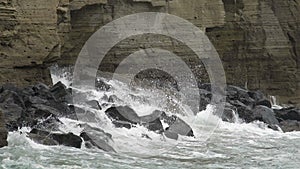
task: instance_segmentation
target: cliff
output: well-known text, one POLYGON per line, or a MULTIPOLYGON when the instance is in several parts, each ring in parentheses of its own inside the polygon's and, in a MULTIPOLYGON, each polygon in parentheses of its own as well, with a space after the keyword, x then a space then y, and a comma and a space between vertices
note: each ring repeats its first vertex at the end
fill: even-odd
MULTIPOLYGON (((73 65, 85 41, 100 27, 117 18, 130 14, 140 12, 167 12, 181 17, 188 20, 206 32, 219 54, 225 67, 227 82, 231 84, 243 86, 247 85, 248 89, 261 89, 271 95, 279 96, 282 102, 300 103, 300 17, 300 0, 185 0, 59 0, 0 0, 0 84, 9 82, 22 86, 35 83, 39 81, 49 84, 51 83, 48 66, 55 62, 61 65, 73 65)), ((136 36, 121 42, 110 51, 102 64, 101 69, 112 72, 121 59, 139 48, 154 47, 159 47, 170 50, 182 57, 185 61, 189 62, 194 71, 201 74, 201 70, 198 70, 198 62, 193 61, 194 54, 185 45, 167 37, 159 36, 136 36), (160 43, 155 43, 158 39, 160 43)))

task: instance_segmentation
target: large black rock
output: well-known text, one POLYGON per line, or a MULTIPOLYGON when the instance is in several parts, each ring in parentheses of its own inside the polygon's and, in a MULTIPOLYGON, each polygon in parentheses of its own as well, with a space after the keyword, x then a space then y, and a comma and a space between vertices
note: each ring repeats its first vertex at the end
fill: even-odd
POLYGON ((85 142, 86 147, 90 148, 94 147, 93 146, 105 151, 110 152, 116 152, 112 146, 111 144, 113 143, 112 136, 108 133, 107 133, 102 130, 101 129, 92 127, 88 125, 84 125, 84 129, 80 135, 83 138, 85 142))
POLYGON ((279 125, 279 121, 276 119, 274 111, 272 109, 265 106, 263 106, 259 105, 261 106, 256 106, 253 111, 253 119, 256 120, 262 121, 269 125, 269 127, 275 130, 277 130, 279 125))
POLYGON ((32 129, 28 135, 28 137, 35 141, 35 142, 46 145, 61 145, 78 148, 81 148, 82 140, 79 136, 77 136, 72 133, 65 133, 67 134, 61 133, 53 133, 46 131, 36 129, 32 129))
POLYGON ((192 136, 193 138, 194 134, 192 128, 184 121, 178 117, 174 115, 169 116, 165 113, 162 113, 161 117, 161 121, 162 120, 170 126, 166 128, 165 134, 166 136, 173 139, 177 139, 178 137, 178 135, 187 136, 192 136))
POLYGON ((152 113, 152 114, 144 116, 141 117, 141 121, 142 125, 143 125, 148 129, 151 131, 157 132, 158 133, 162 133, 164 130, 163 126, 161 122, 161 116, 163 112, 161 111, 157 111, 157 110, 152 113))
POLYGON ((138 124, 141 120, 141 119, 133 109, 128 106, 117 106, 119 107, 114 107, 108 108, 105 112, 107 116, 113 120, 115 120, 127 122, 134 124, 138 124))
POLYGON ((275 110, 275 111, 277 118, 279 118, 281 120, 293 120, 300 121, 300 109, 294 108, 295 107, 291 107, 289 108, 284 108, 279 110, 275 110))
POLYGON ((300 131, 300 121, 292 120, 284 120, 286 121, 281 121, 280 124, 281 129, 285 132, 300 131))

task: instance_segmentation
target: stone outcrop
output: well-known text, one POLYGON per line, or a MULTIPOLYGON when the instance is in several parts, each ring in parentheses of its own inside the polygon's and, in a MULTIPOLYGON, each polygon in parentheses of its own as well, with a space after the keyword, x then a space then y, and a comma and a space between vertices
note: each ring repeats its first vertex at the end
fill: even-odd
MULTIPOLYGON (((280 97, 280 101, 286 103, 300 103, 300 68, 300 18, 300 0, 287 1, 275 0, 151 0, 39 0, 0 0, 0 84, 8 82, 23 86, 37 82, 51 83, 48 67, 51 63, 57 62, 61 65, 73 65, 85 41, 100 27, 113 20, 129 14, 140 12, 167 12, 188 20, 197 26, 206 33, 216 48, 223 62, 226 73, 227 83, 242 86, 246 84, 249 89, 261 89, 266 93, 280 97)), ((197 65, 202 64, 194 60, 195 54, 183 44, 173 39, 161 36, 146 36, 132 37, 121 42, 108 53, 101 66, 104 71, 113 71, 122 59, 140 48, 157 47, 169 50, 181 57, 190 65, 194 73, 201 78, 205 77, 202 69, 197 65)))

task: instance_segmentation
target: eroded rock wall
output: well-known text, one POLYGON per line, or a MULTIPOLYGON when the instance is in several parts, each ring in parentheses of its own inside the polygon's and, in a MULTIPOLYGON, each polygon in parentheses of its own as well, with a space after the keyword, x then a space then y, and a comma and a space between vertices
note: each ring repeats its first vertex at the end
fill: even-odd
POLYGON ((51 83, 48 71, 44 65, 48 62, 55 60, 60 57, 60 40, 57 31, 57 16, 56 12, 57 10, 58 0, 32 0, 28 1, 20 0, 1 0, 0 3, 0 50, 0 82, 1 84, 9 82, 19 85, 28 85, 40 81, 49 84, 51 83))
MULTIPOLYGON (((250 89, 261 89, 269 94, 281 97, 281 101, 286 102, 290 101, 300 103, 300 80, 299 76, 300 66, 300 24, 299 17, 300 0, 188 0, 75 0, 30 0, 26 1, 18 0, 0 0, 0 38, 1 42, 0 49, 0 83, 10 82, 20 85, 26 85, 39 81, 50 82, 49 71, 45 68, 51 63, 57 62, 62 65, 70 65, 74 64, 79 53, 86 40, 100 27, 113 20, 129 14, 140 12, 166 12, 179 16, 192 22, 206 33, 215 46, 223 61, 226 73, 227 83, 237 85, 246 86, 250 89)), ((156 37, 146 35, 129 38, 121 42, 112 50, 108 53, 102 66, 103 70, 112 71, 122 59, 140 48, 159 47, 169 50, 182 57, 185 61, 189 61, 193 70, 200 72, 197 68, 198 63, 193 61, 194 54, 185 45, 167 37, 156 37)))

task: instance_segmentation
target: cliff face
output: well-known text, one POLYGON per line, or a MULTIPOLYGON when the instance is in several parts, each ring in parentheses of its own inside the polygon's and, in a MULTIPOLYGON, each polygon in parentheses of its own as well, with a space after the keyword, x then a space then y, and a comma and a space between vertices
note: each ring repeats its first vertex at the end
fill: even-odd
MULTIPOLYGON (((243 85, 247 84, 249 89, 261 89, 269 94, 280 96, 283 102, 292 101, 300 103, 300 65, 300 0, 188 0, 89 0, 30 0, 26 1, 20 0, 0 0, 0 83, 10 82, 20 85, 26 85, 39 81, 50 83, 49 72, 46 67, 50 64, 56 62, 62 65, 70 65, 74 64, 77 56, 85 42, 98 28, 115 19, 130 14, 140 12, 167 12, 181 17, 188 20, 206 32, 212 42, 215 46, 224 64, 228 84, 243 85)), ((197 69, 197 62, 191 61, 194 55, 185 45, 167 37, 145 36, 133 37, 121 42, 106 56, 101 68, 111 72, 121 59, 139 48, 158 47, 167 49, 182 57, 185 61, 190 62, 191 66, 195 72, 202 72, 197 69)))

